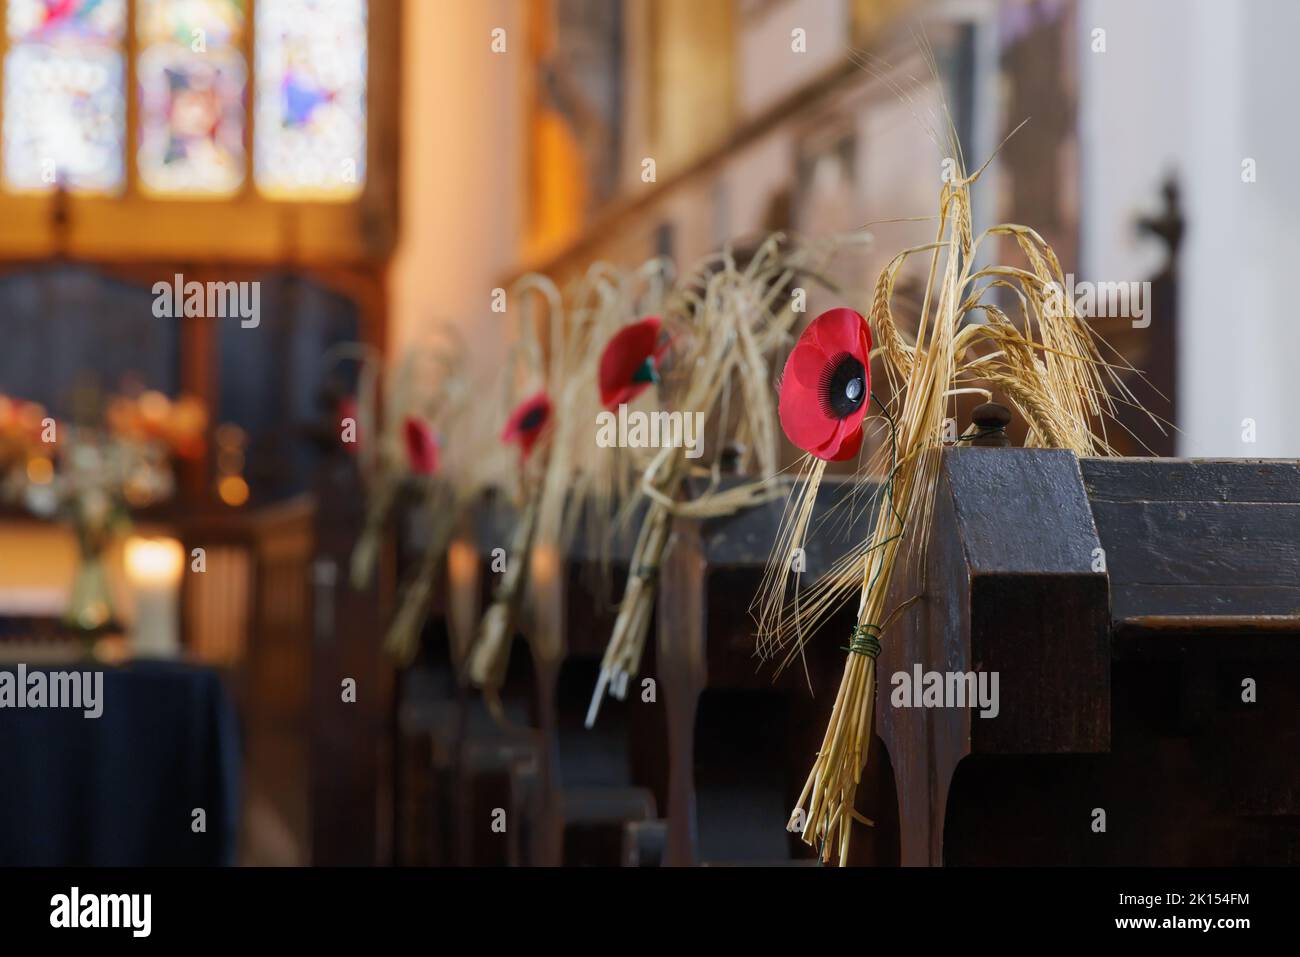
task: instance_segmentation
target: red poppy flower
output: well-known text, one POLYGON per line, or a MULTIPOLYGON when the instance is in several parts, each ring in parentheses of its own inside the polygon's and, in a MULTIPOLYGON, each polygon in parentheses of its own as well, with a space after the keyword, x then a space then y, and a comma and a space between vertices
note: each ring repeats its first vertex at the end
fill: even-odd
POLYGON ((669 343, 658 344, 662 321, 657 317, 647 317, 622 329, 610 339, 602 353, 599 366, 599 383, 602 405, 611 411, 621 404, 630 402, 650 385, 658 381, 658 364, 669 343))
POLYGON ((862 422, 866 414, 870 395, 869 355, 872 341, 868 324, 860 314, 847 308, 836 308, 820 314, 804 331, 786 363, 780 389, 779 414, 783 430, 792 443, 819 458, 832 461, 841 461, 856 456, 862 444, 862 422))
POLYGON ((501 442, 519 444, 524 458, 528 457, 550 423, 552 412, 552 404, 546 392, 541 392, 519 404, 512 413, 501 435, 501 442))
POLYGON ((437 441, 427 422, 417 417, 408 415, 403 422, 403 434, 408 465, 411 471, 417 475, 428 476, 436 473, 439 459, 437 441))

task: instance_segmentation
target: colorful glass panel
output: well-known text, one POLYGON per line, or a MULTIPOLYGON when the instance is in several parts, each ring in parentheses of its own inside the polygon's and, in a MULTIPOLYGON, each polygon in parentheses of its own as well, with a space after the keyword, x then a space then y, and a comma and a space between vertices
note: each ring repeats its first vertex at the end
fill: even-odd
POLYGON ((100 193, 117 193, 123 184, 124 86, 122 57, 116 50, 83 43, 50 45, 27 42, 10 48, 5 58, 3 120, 3 176, 8 188, 23 191, 46 191, 60 184, 69 190, 100 193))
POLYGON ((175 42, 197 53, 240 43, 245 25, 245 0, 137 0, 137 42, 142 46, 163 42, 175 42))
POLYGON ((241 41, 245 22, 243 0, 140 0, 137 7, 137 37, 142 49, 136 64, 139 101, 139 127, 137 163, 141 187, 146 193, 220 196, 235 193, 244 182, 246 64, 237 44, 241 41))
POLYGON ((366 0, 274 0, 256 4, 256 92, 254 149, 254 177, 259 190, 272 198, 342 200, 356 197, 364 184, 366 137, 366 0))
POLYGON ((6 21, 7 33, 11 44, 29 41, 47 42, 70 39, 116 45, 123 37, 126 15, 126 0, 8 0, 6 21))
POLYGON ((243 97, 246 77, 243 57, 228 49, 196 56, 187 48, 171 43, 154 45, 142 53, 137 62, 140 101, 138 167, 141 189, 152 193, 227 195, 237 191, 244 179, 245 158, 243 97))

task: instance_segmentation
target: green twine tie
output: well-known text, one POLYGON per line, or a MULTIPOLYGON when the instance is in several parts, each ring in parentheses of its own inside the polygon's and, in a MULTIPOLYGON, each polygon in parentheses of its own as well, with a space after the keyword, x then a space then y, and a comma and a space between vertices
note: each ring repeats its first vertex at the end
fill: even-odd
POLYGON ((850 643, 847 647, 842 649, 851 653, 864 655, 872 659, 876 659, 882 647, 878 639, 871 631, 879 632, 880 626, 873 624, 862 624, 854 627, 850 643))

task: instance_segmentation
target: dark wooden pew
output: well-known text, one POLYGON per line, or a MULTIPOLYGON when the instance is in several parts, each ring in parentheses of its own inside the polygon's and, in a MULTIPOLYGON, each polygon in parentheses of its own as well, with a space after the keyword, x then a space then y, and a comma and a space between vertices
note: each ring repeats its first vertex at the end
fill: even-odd
MULTIPOLYGON (((786 502, 783 498, 733 515, 704 521, 677 519, 659 590, 656 676, 668 723, 670 775, 662 864, 794 862, 811 858, 815 852, 784 828, 818 748, 838 685, 853 619, 851 607, 841 611, 806 645, 805 668, 798 662, 774 679, 774 666, 754 658, 755 630, 751 610, 786 502)), ((864 491, 860 487, 852 521, 831 522, 808 542, 803 583, 808 586, 852 543, 868 536, 872 518, 864 491)), ((885 826, 866 833, 857 850, 863 861, 892 861, 897 840, 885 826)), ((854 492, 848 484, 828 478, 818 494, 818 516, 854 492)), ((887 790, 880 785, 888 771, 877 760, 863 788, 873 820, 879 817, 874 804, 887 790)), ((627 836, 633 856, 661 856, 645 846, 652 838, 639 830, 627 836)))
POLYGON ((319 471, 312 509, 283 508, 260 522, 255 554, 255 614, 247 658, 249 692, 248 747, 254 772, 264 770, 269 798, 291 804, 281 816, 299 830, 308 863, 322 865, 371 865, 392 863, 391 815, 393 670, 381 650, 382 624, 391 612, 392 560, 384 549, 372 584, 361 593, 348 586, 346 572, 352 545, 363 523, 362 496, 351 461, 334 461, 319 471), (344 700, 344 680, 355 681, 355 700, 344 700))
MULTIPOLYGON (((434 596, 419 655, 402 679, 398 715, 398 735, 404 760, 399 770, 399 830, 407 837, 402 863, 476 866, 526 864, 537 768, 536 742, 529 728, 533 681, 523 638, 514 638, 510 666, 500 698, 509 726, 500 727, 479 695, 463 680, 463 656, 472 643, 498 577, 491 568, 493 548, 508 546, 516 513, 502 498, 491 494, 470 510, 453 536, 434 596), (504 831, 493 829, 498 808, 504 813, 504 831)), ((427 524, 419 507, 400 515, 402 572, 419 566, 427 524)))
POLYGON ((1066 451, 958 447, 945 452, 925 562, 896 580, 891 602, 921 595, 884 640, 879 662, 877 717, 897 786, 903 864, 1280 864, 1300 861, 1300 764, 1293 758, 1300 737, 1300 467, 1294 462, 1193 462, 1157 459, 1079 460, 1066 451), (890 704, 892 675, 921 671, 999 673, 998 716, 984 719, 969 707, 907 708, 890 704))
MULTIPOLYGON (((508 721, 504 728, 489 711, 481 695, 463 684, 462 660, 501 576, 493 566, 493 549, 509 547, 517 514, 508 501, 492 494, 472 510, 451 544, 442 591, 430 620, 424 653, 404 680, 399 722, 402 754, 400 829, 409 836, 406 861, 466 864, 618 864, 624 822, 656 815, 654 790, 636 781, 647 776, 639 767, 663 735, 647 735, 647 748, 630 746, 627 717, 611 706, 594 733, 582 729, 582 720, 626 573, 629 535, 610 544, 608 555, 581 524, 570 548, 561 556, 537 548, 530 557, 530 580, 521 607, 501 702, 508 721), (543 662, 534 658, 532 639, 558 652, 543 662), (506 810, 506 831, 491 829, 497 808, 506 810)), ((407 564, 414 562, 421 534, 408 529, 407 564)), ((408 527, 420 524, 414 511, 403 520, 408 527)))
MULTIPOLYGON (((616 865, 622 860, 625 827, 655 819, 667 796, 667 737, 663 711, 643 704, 632 681, 625 701, 605 697, 594 727, 585 728, 585 718, 627 580, 630 560, 645 512, 643 504, 632 512, 608 540, 590 532, 591 514, 584 514, 566 556, 561 587, 534 605, 529 628, 563 628, 567 638, 556 681, 555 730, 558 808, 552 825, 561 845, 560 859, 567 865, 616 865)), ((645 657, 653 664, 655 651, 650 647, 645 657)))
POLYGON ((654 715, 639 711, 630 703, 606 701, 598 725, 589 731, 582 725, 603 652, 614 621, 641 515, 635 512, 611 541, 592 531, 593 519, 589 509, 580 516, 571 540, 562 555, 546 548, 535 548, 519 624, 534 682, 531 714, 538 749, 529 862, 538 865, 614 865, 621 859, 624 823, 656 817, 656 790, 661 796, 667 789, 655 768, 666 767, 664 737, 654 715), (537 658, 534 648, 553 649, 547 657, 537 658))

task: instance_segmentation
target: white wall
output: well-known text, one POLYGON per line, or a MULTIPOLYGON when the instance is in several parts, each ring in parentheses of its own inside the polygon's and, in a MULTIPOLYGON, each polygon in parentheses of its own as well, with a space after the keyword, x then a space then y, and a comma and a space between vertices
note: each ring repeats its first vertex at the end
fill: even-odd
POLYGON ((742 31, 738 39, 738 107, 742 117, 747 118, 760 114, 803 85, 816 79, 840 61, 849 42, 850 11, 846 0, 786 0, 762 9, 761 13, 748 19, 737 18, 737 29, 742 31), (795 28, 804 29, 805 48, 802 53, 792 54, 792 32, 795 28))
POLYGON ((1169 168, 1178 172, 1188 230, 1184 240, 1180 291, 1179 454, 1189 456, 1294 457, 1300 455, 1300 339, 1295 290, 1300 273, 1300 181, 1291 172, 1300 152, 1300 131, 1292 98, 1300 88, 1300 63, 1291 40, 1300 33, 1300 4, 1290 0, 1081 0, 1079 12, 1084 232, 1081 273, 1095 280, 1141 279, 1161 262, 1160 244, 1135 237, 1134 218, 1157 207, 1160 182, 1169 168), (1106 29, 1107 52, 1090 51, 1092 29, 1106 29), (1242 160, 1256 160, 1257 182, 1242 183, 1242 160), (1256 420, 1257 442, 1242 442, 1242 420, 1256 420))

